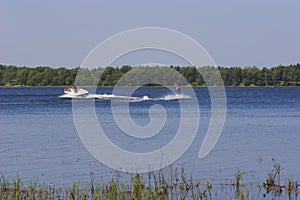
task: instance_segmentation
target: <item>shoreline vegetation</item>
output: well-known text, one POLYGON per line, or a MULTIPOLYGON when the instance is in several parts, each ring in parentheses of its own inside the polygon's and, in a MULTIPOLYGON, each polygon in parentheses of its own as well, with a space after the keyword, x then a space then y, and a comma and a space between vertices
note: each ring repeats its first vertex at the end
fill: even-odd
POLYGON ((206 81, 210 82, 214 86, 220 85, 216 71, 219 71, 225 87, 295 87, 300 86, 300 63, 291 65, 285 66, 280 65, 276 67, 268 68, 247 67, 243 68, 239 67, 211 67, 207 66, 198 68, 194 66, 158 66, 154 67, 146 66, 141 66, 133 67, 126 65, 120 67, 111 67, 91 69, 77 67, 70 69, 62 67, 58 68, 54 68, 43 66, 39 66, 34 68, 26 67, 9 66, 0 64, 0 87, 59 87, 70 86, 74 84, 75 78, 77 85, 86 86, 96 85, 99 87, 111 87, 119 85, 119 81, 124 82, 120 85, 127 87, 134 86, 140 86, 140 83, 146 82, 145 86, 161 86, 155 83, 163 83, 163 85, 174 86, 178 85, 192 87, 206 87, 206 81), (199 72, 209 78, 204 81, 199 72), (147 70, 146 76, 144 71, 147 70), (80 76, 77 75, 79 72, 80 76))
POLYGON ((155 172, 150 172, 144 175, 138 174, 131 174, 127 180, 119 180, 117 173, 109 181, 101 183, 96 180, 92 171, 90 174, 90 182, 85 184, 78 182, 73 182, 72 186, 68 187, 57 187, 52 184, 39 184, 38 182, 30 181, 27 183, 23 183, 20 178, 12 180, 2 175, 0 182, 0 199, 11 199, 15 200, 24 199, 84 199, 103 200, 120 199, 124 200, 141 199, 200 199, 238 199, 240 200, 257 198, 255 199, 282 197, 288 199, 297 199, 300 185, 296 180, 288 179, 284 184, 280 178, 281 174, 282 166, 272 158, 273 164, 272 170, 268 173, 265 181, 261 184, 247 184, 243 183, 243 177, 245 173, 238 169, 232 180, 228 183, 220 184, 215 184, 207 180, 199 180, 197 177, 187 176, 183 168, 179 171, 178 169, 174 169, 170 166, 167 170, 162 170, 155 172))

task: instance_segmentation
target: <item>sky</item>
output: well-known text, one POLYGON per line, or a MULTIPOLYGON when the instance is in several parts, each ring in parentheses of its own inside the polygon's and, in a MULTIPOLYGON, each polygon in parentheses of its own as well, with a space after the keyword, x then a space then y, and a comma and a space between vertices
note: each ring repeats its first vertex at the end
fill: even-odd
MULTIPOLYGON (((80 65, 91 50, 101 42, 113 35, 129 29, 144 27, 160 27, 172 29, 186 34, 203 46, 213 59, 217 65, 226 66, 246 66, 271 67, 279 65, 295 64, 300 62, 300 0, 249 0, 245 1, 237 0, 219 1, 213 0, 209 1, 193 0, 188 1, 170 0, 162 1, 154 0, 150 1, 130 0, 126 1, 74 0, 53 0, 49 1, 33 0, 20 1, 14 0, 0 0, 0 63, 8 65, 27 66, 75 67, 80 65)), ((143 62, 160 63, 179 65, 185 65, 179 59, 171 58, 158 52, 147 52, 143 54, 131 55, 116 61, 116 65, 128 64, 133 65, 143 64, 143 62), (139 58, 148 56, 148 58, 139 60, 139 58)))

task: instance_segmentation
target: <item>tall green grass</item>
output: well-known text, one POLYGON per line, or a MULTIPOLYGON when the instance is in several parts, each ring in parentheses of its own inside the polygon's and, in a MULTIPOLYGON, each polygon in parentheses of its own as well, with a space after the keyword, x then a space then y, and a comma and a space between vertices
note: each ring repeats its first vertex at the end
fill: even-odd
POLYGON ((180 170, 170 167, 162 171, 150 172, 144 175, 138 174, 132 174, 129 179, 120 180, 114 176, 108 181, 101 184, 96 182, 93 172, 90 175, 90 182, 86 184, 80 184, 80 182, 75 182, 69 187, 63 188, 45 184, 40 184, 35 181, 31 181, 25 184, 19 178, 12 180, 4 176, 0 180, 0 200, 17 200, 26 199, 30 200, 41 199, 50 199, 83 200, 87 199, 98 200, 139 200, 144 199, 148 200, 187 199, 224 199, 224 197, 228 199, 253 199, 251 193, 251 189, 264 190, 262 197, 266 197, 268 195, 272 197, 280 196, 284 191, 290 199, 297 199, 299 183, 289 178, 286 185, 282 185, 280 180, 281 166, 273 158, 273 167, 270 173, 267 175, 266 182, 260 185, 250 185, 243 184, 243 179, 244 173, 238 169, 231 183, 219 184, 214 184, 207 180, 197 180, 196 177, 188 177, 182 167, 180 170))

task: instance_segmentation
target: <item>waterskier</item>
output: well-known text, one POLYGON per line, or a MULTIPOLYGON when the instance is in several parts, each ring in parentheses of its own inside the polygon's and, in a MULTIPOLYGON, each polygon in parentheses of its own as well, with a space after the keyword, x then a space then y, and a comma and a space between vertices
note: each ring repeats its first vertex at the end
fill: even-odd
POLYGON ((176 93, 179 94, 181 93, 181 89, 180 86, 177 86, 176 89, 176 93))

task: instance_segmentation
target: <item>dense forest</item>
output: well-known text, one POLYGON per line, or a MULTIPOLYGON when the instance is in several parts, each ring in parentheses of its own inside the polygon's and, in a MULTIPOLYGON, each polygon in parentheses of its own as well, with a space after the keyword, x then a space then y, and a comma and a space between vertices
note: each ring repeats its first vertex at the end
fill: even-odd
MULTIPOLYGON (((127 65, 120 67, 110 67, 94 69, 81 68, 79 72, 85 76, 79 76, 82 80, 78 80, 81 86, 95 85, 92 83, 98 83, 98 86, 112 86, 116 85, 122 76, 133 69, 136 71, 133 75, 127 77, 126 85, 130 86, 139 85, 141 78, 150 79, 150 82, 154 84, 158 81, 162 82, 166 85, 170 84, 174 85, 174 83, 169 83, 167 75, 169 75, 167 69, 176 70, 178 75, 176 84, 185 85, 190 84, 193 86, 205 86, 205 82, 199 72, 204 73, 212 69, 217 69, 212 67, 205 67, 199 68, 187 66, 187 67, 172 66, 164 67, 133 67, 127 65), (151 76, 144 76, 145 68, 151 71, 151 76), (96 74, 102 74, 101 78, 96 74), (184 81, 179 77, 185 77, 184 81), (139 69, 144 69, 139 71, 139 69)), ((225 86, 300 86, 300 64, 293 64, 295 65, 283 66, 282 65, 270 68, 247 67, 243 68, 239 67, 218 67, 225 86)), ((40 66, 35 68, 0 65, 0 86, 68 86, 73 85, 80 67, 69 69, 63 67, 59 68, 55 68, 40 66)), ((212 74, 211 79, 216 78, 212 74)))

